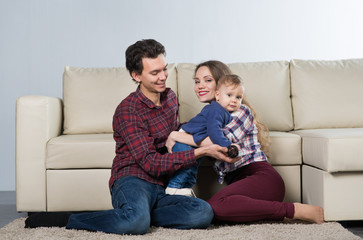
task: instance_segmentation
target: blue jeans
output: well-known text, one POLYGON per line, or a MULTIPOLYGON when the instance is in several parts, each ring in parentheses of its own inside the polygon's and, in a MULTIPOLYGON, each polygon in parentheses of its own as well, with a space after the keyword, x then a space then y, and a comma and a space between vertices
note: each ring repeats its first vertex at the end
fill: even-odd
POLYGON ((212 209, 208 203, 201 199, 177 195, 169 195, 165 194, 165 189, 161 186, 153 184, 136 177, 130 176, 125 176, 117 180, 112 188, 112 202, 114 209, 104 211, 74 214, 70 215, 66 229, 80 229, 94 231, 100 231, 108 233, 123 234, 146 234, 150 225, 168 228, 186 229, 199 228, 207 228, 210 224, 214 215, 212 209))
MULTIPOLYGON (((174 173, 173 177, 169 180, 168 187, 181 189, 182 188, 192 188, 196 182, 197 180, 197 175, 199 166, 201 162, 201 159, 198 159, 198 163, 187 169, 180 169, 174 173)), ((174 152, 186 151, 192 149, 193 149, 193 147, 189 145, 182 143, 176 142, 172 150, 174 152)))

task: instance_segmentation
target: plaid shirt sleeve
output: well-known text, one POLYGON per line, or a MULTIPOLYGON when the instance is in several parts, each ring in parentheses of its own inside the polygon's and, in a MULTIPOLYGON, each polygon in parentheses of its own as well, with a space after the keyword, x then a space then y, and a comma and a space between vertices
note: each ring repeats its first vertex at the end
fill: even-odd
POLYGON ((167 153, 165 146, 166 140, 171 131, 176 130, 179 125, 177 120, 178 112, 178 107, 175 94, 171 91, 167 91, 163 96, 161 106, 156 106, 138 90, 125 99, 119 106, 115 112, 113 124, 114 130, 114 138, 116 142, 116 156, 113 163, 110 182, 110 187, 112 187, 114 181, 122 176, 131 175, 159 185, 165 185, 169 178, 177 170, 183 167, 189 167, 197 163, 194 154, 194 150, 184 151, 186 152, 167 153))

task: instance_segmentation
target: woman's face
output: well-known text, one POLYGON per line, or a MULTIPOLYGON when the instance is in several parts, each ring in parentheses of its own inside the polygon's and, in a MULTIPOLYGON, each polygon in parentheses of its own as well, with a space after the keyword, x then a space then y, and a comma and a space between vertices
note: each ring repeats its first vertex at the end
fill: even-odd
POLYGON ((200 102, 210 102, 214 100, 215 100, 216 81, 213 77, 208 67, 204 66, 201 66, 197 71, 194 78, 195 82, 195 86, 194 87, 195 93, 198 98, 200 102))

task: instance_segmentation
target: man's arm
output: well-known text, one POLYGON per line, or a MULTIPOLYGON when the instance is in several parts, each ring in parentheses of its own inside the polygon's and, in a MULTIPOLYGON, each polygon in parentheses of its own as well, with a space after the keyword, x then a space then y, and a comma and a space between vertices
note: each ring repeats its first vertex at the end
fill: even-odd
MULTIPOLYGON (((183 167, 189 167, 196 163, 193 149, 186 152, 178 152, 171 154, 160 154, 157 150, 155 144, 155 140, 151 135, 149 126, 143 118, 133 111, 133 113, 129 112, 127 106, 119 111, 121 116, 115 116, 114 127, 114 137, 118 146, 116 150, 118 155, 119 155, 126 159, 132 159, 151 176, 172 175, 177 170, 183 167)), ((165 129, 161 129, 161 131, 166 131, 165 129)))

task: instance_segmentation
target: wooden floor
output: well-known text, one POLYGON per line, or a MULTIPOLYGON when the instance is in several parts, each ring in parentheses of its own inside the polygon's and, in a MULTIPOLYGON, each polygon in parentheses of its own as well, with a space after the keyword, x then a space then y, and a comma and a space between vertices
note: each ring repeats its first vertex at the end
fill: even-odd
MULTIPOLYGON (((27 213, 18 213, 16 210, 16 199, 15 192, 13 191, 0 191, 0 228, 4 227, 6 225, 14 220, 14 219, 27 216, 27 213)), ((363 239, 363 221, 351 221, 347 222, 340 222, 342 226, 346 228, 350 231, 359 236, 363 239)))

